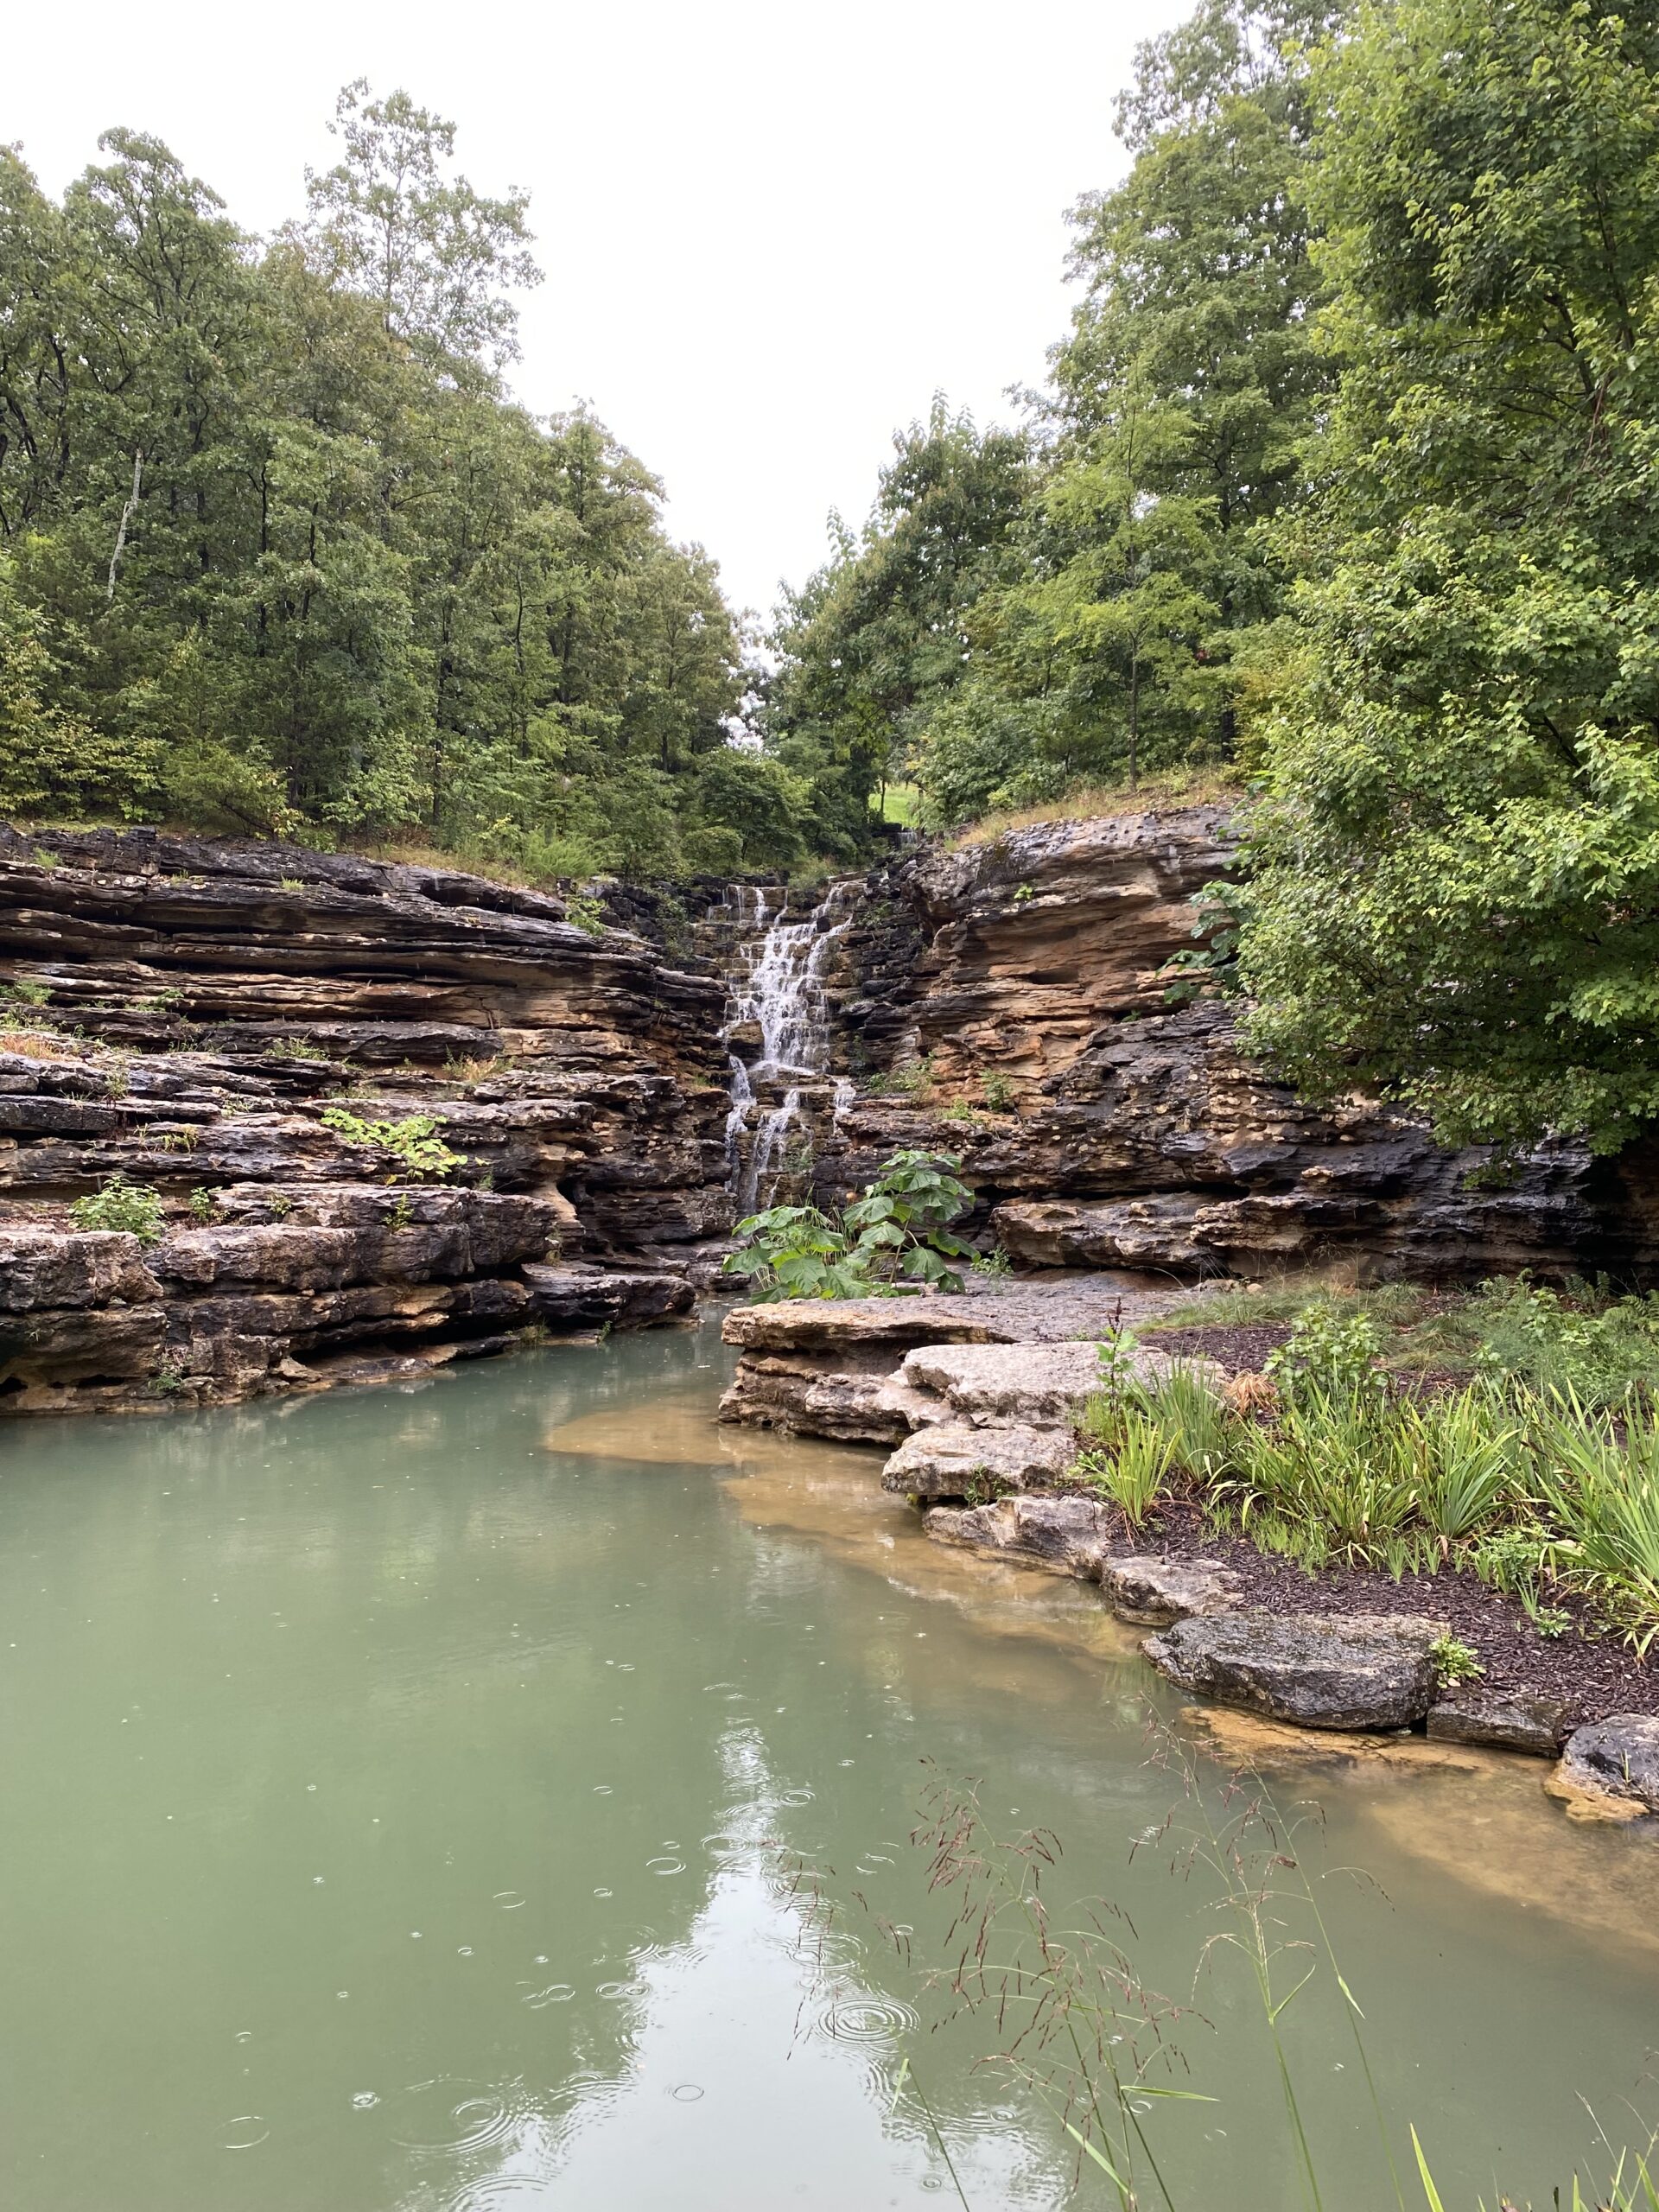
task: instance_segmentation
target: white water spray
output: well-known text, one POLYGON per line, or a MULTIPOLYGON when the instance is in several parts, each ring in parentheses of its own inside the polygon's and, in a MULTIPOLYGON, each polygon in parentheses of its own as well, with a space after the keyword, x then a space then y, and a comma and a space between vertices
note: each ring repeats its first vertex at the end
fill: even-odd
MULTIPOLYGON (((740 1211, 748 1212, 766 1202, 792 1126, 801 1120, 802 1084, 789 1079, 823 1077, 830 1054, 830 1034, 823 972, 832 947, 851 924, 859 878, 836 882, 808 918, 790 920, 786 893, 734 886, 739 919, 753 931, 745 963, 734 979, 729 1028, 753 1023, 760 1029, 760 1053, 752 1070, 737 1052, 731 1052, 731 1104, 726 1124, 726 1149, 740 1211), (743 1141, 756 1100, 755 1078, 769 1091, 784 1084, 782 1096, 760 1114, 746 1160, 743 1141)), ((835 1115, 852 1102, 852 1084, 842 1077, 835 1084, 835 1115)))

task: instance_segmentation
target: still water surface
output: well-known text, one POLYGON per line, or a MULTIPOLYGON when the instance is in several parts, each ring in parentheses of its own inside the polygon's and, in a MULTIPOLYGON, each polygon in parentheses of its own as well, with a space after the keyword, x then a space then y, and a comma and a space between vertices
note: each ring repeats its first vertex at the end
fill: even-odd
MULTIPOLYGON (((709 1329, 547 1351, 454 1373, 424 1387, 144 1421, 13 1425, 0 1445, 0 2201, 15 2212, 853 2212, 960 2201, 900 2063, 907 2055, 975 2209, 1101 2202, 1041 2108, 973 2065, 996 2041, 986 2021, 932 2028, 942 2007, 883 1943, 874 1916, 913 1926, 925 1955, 945 1924, 911 1834, 925 1761, 980 1780, 986 1809, 1009 1832, 1046 1822, 1066 1847, 1055 1897, 1109 1896, 1131 1915, 1139 1971, 1182 1998, 1216 1918, 1211 1887, 1134 1840, 1164 1820, 1178 1786, 1147 1755, 1147 1716, 1181 1711, 1086 1590, 942 1553, 877 1486, 874 1455, 717 1430, 709 1420, 727 1357, 709 1329), (777 1877, 776 1844, 812 1855, 842 1910, 824 1944, 777 1877)), ((1356 1993, 1384 2106, 1430 2143, 1450 2205, 1505 2185, 1541 2201, 1591 2139, 1580 2092, 1621 2133, 1659 2036, 1659 1846, 1566 1824, 1526 1762, 1284 1769, 1274 1788, 1320 1808, 1306 1862, 1356 1993)), ((1177 2040, 1209 2105, 1163 2106, 1147 2116, 1178 2202, 1273 2212, 1299 2198, 1260 2014, 1241 1974, 1218 1961, 1177 2040)), ((1333 2212, 1393 2202, 1353 2047, 1323 1974, 1286 2015, 1333 2212)))

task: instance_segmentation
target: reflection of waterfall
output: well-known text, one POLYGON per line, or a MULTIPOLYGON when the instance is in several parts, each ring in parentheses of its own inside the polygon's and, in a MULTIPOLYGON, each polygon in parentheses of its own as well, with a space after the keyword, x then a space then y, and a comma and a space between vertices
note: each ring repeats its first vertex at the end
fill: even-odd
MULTIPOLYGON (((726 1126, 726 1147, 734 1194, 742 1213, 766 1204, 785 1165, 790 1131, 805 1127, 803 1094, 830 1086, 825 1072, 830 1052, 828 1007, 822 976, 831 949, 850 925, 858 878, 834 883, 822 901, 804 918, 790 918, 788 892, 734 887, 739 924, 749 933, 733 979, 728 1033, 733 1036, 731 1103, 726 1126)), ((833 1084, 833 1110, 839 1113, 850 1087, 842 1081, 833 1084)))

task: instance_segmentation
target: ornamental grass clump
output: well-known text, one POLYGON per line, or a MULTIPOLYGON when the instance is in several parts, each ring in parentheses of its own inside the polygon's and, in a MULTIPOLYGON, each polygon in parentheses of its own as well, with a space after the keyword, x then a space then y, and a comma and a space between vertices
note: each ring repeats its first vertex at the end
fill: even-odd
POLYGON ((1560 1635, 1574 1618, 1553 1600, 1571 1592, 1588 1601, 1592 1617, 1645 1653, 1659 1638, 1659 1409, 1631 1389, 1616 1410, 1586 1402, 1569 1389, 1545 1392, 1493 1374, 1434 1396, 1401 1389, 1376 1367, 1363 1315, 1326 1317, 1294 1336, 1269 1394, 1223 1393, 1203 1366, 1179 1363, 1149 1380, 1135 1365, 1132 1337, 1120 1332, 1102 1347, 1103 1386, 1083 1410, 1075 1478, 1117 1503, 1136 1531, 1179 1488, 1216 1522, 1314 1572, 1335 1562, 1401 1574, 1451 1566, 1519 1600, 1540 1635, 1560 1635))

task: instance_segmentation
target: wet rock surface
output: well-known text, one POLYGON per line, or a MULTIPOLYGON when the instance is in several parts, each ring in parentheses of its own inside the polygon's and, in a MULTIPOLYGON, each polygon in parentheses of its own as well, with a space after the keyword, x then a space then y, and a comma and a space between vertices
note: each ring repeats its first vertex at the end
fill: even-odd
POLYGON ((1023 1490, 1056 1482, 1065 1474, 1076 1455, 1076 1440, 1067 1430, 1013 1426, 993 1428, 951 1420, 918 1429, 889 1458, 882 1471, 882 1485, 888 1491, 924 1500, 973 1498, 1003 1489, 1023 1490))
POLYGON ((1045 1426, 1064 1423, 1098 1382, 1098 1342, 1121 1325, 1166 1309, 1179 1294, 1122 1276, 1056 1276, 1051 1279, 976 1287, 957 1294, 846 1301, 791 1300, 734 1308, 725 1318, 721 1335, 741 1352, 733 1382, 721 1402, 721 1419, 852 1440, 898 1441, 912 1428, 947 1418, 1045 1426), (911 1363, 912 1353, 943 1377, 954 1347, 962 1347, 952 1389, 937 1389, 911 1363))
POLYGON ((1635 1818, 1659 1813, 1659 1718, 1650 1714, 1615 1714, 1576 1729, 1565 1745, 1560 1762, 1548 1787, 1567 1802, 1568 1809, 1592 1817, 1635 1818))
POLYGON ((1137 1624, 1166 1627, 1186 1618, 1229 1611, 1237 1604, 1237 1577, 1217 1560, 1173 1560, 1141 1554, 1108 1557, 1103 1563, 1100 1578, 1105 1599, 1118 1618, 1137 1624))
POLYGON ((925 1516, 925 1530, 933 1540, 998 1554, 1087 1580, 1099 1579, 1111 1518, 1100 1503, 1082 1498, 1015 1495, 972 1508, 935 1507, 925 1516))
POLYGON ((1155 1667, 1184 1688, 1302 1726, 1344 1730, 1408 1729, 1423 1721, 1437 1692, 1433 1644, 1444 1630, 1436 1624, 1390 1615, 1307 1615, 1290 1619, 1255 1610, 1183 1619, 1142 1646, 1155 1667))
POLYGON ((1427 1734, 1437 1740, 1479 1745, 1554 1758, 1570 1726, 1568 1706, 1561 1699, 1471 1684, 1442 1692, 1427 1715, 1427 1734))

